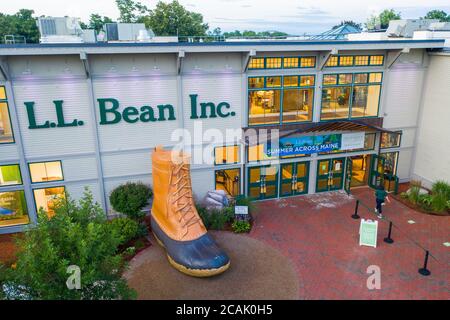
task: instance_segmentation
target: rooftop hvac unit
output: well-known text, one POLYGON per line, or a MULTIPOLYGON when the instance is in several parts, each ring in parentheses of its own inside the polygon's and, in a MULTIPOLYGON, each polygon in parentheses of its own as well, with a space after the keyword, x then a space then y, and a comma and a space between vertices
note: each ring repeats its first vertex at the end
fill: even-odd
POLYGON ((405 19, 403 20, 394 20, 390 21, 389 25, 386 31, 387 37, 399 37, 412 38, 415 31, 427 30, 431 23, 439 22, 435 19, 405 19))
POLYGON ((150 41, 153 36, 154 38, 154 33, 150 30, 146 29, 145 24, 141 23, 109 23, 105 25, 106 37, 106 41, 150 41))
POLYGON ((40 43, 71 42, 83 42, 83 31, 81 28, 78 18, 66 17, 39 17, 37 22, 41 37, 40 38, 40 43))

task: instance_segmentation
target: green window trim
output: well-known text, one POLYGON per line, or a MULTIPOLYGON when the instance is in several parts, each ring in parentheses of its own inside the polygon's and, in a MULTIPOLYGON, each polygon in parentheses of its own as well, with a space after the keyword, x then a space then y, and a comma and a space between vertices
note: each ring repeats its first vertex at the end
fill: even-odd
POLYGON ((385 55, 383 54, 357 54, 353 55, 332 55, 328 58, 337 58, 337 65, 329 66, 327 66, 328 59, 324 66, 326 68, 340 68, 361 67, 380 67, 384 66, 385 60, 385 55), (351 65, 341 65, 341 57, 345 58, 348 57, 353 57, 353 61, 351 65), (356 58, 359 57, 367 57, 365 56, 369 57, 367 59, 367 64, 356 64, 356 58), (383 57, 382 59, 382 63, 380 64, 373 64, 371 63, 372 59, 372 57, 383 57))
POLYGON ((250 92, 255 91, 280 90, 279 104, 280 108, 279 113, 279 117, 278 122, 274 122, 257 124, 250 124, 250 104, 248 103, 248 109, 247 122, 249 127, 255 127, 286 124, 307 123, 313 122, 314 116, 315 89, 316 83, 316 74, 303 74, 299 75, 288 75, 280 76, 282 75, 259 76, 252 76, 248 77, 247 84, 248 89, 247 96, 247 102, 249 102, 250 92), (311 120, 301 121, 283 121, 283 107, 284 91, 293 89, 312 89, 311 112, 311 120), (264 78, 263 87, 251 88, 249 86, 250 79, 254 79, 257 78, 264 78), (298 86, 284 86, 284 78, 289 78, 292 77, 297 77, 298 86), (280 86, 272 86, 274 87, 267 86, 267 78, 275 78, 280 77, 280 86), (302 86, 301 81, 302 77, 313 77, 313 84, 309 85, 302 86))
POLYGON ((4 142, 0 142, 0 146, 1 145, 15 144, 15 137, 14 130, 11 119, 11 115, 9 106, 7 92, 6 93, 6 88, 4 85, 0 85, 0 89, 4 91, 5 98, 1 99, 0 98, 0 103, 5 103, 8 115, 9 124, 11 129, 11 137, 12 141, 4 142))
POLYGON ((274 57, 276 56, 258 57, 252 57, 251 59, 264 59, 262 68, 254 68, 250 67, 251 63, 251 60, 250 60, 248 70, 269 70, 290 69, 307 69, 316 68, 317 64, 317 59, 316 55, 312 55, 308 56, 282 56, 274 57), (281 63, 280 68, 267 67, 267 59, 281 59, 281 63), (284 63, 284 59, 287 58, 298 58, 298 65, 297 67, 285 66, 284 63), (311 66, 301 66, 301 59, 303 58, 314 58, 314 64, 311 66))
POLYGON ((17 166, 18 178, 20 182, 21 183, 11 184, 3 184, 5 185, 0 184, 0 189, 2 188, 16 186, 23 185, 23 180, 20 168, 20 164, 16 163, 11 163, 13 164, 6 164, 0 165, 0 169, 3 167, 13 166, 17 166))
POLYGON ((62 162, 61 160, 50 160, 48 161, 30 162, 28 164, 28 168, 30 175, 30 179, 32 184, 41 184, 59 182, 64 181, 64 172, 62 162), (59 162, 60 164, 61 175, 61 179, 56 180, 42 181, 33 181, 33 178, 31 170, 31 165, 36 164, 40 164, 51 163, 53 162, 59 162))
POLYGON ((324 84, 322 80, 322 85, 320 115, 320 122, 336 121, 336 119, 342 120, 357 119, 375 118, 379 117, 380 106, 382 93, 382 85, 384 73, 380 71, 375 71, 373 72, 366 72, 344 73, 337 73, 323 74, 323 79, 327 76, 336 76, 336 84, 324 84), (349 106, 348 111, 348 116, 341 118, 326 119, 322 119, 323 99, 323 90, 329 88, 334 88, 336 87, 350 87, 350 90, 348 102, 349 106), (353 97, 354 91, 354 87, 371 86, 376 86, 376 84, 380 86, 377 111, 376 115, 372 116, 352 117, 353 97), (352 74, 352 82, 350 83, 340 84, 340 75, 349 75, 352 74), (360 75, 362 74, 367 74, 367 83, 355 83, 356 75, 360 75), (370 82, 370 74, 381 74, 380 81, 370 82))
MULTIPOLYGON (((218 146, 214 147, 214 155, 213 153, 214 161, 214 165, 216 166, 220 166, 233 165, 241 163, 241 146, 238 144, 232 144, 228 145, 218 146), (228 147, 238 147, 237 160, 236 162, 231 162, 217 163, 216 160, 216 149, 219 148, 226 148, 228 147)), ((222 170, 221 168, 220 170, 222 170)))

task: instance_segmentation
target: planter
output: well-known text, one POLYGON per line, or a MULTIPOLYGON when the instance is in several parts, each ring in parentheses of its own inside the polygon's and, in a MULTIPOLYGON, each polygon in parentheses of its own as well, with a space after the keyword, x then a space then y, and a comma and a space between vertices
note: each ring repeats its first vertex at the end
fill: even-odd
POLYGON ((399 193, 399 195, 392 195, 393 199, 394 198, 406 206, 418 212, 431 215, 438 216, 450 216, 450 212, 448 210, 443 212, 436 212, 427 210, 423 208, 418 205, 415 205, 410 202, 406 199, 402 198, 399 193))

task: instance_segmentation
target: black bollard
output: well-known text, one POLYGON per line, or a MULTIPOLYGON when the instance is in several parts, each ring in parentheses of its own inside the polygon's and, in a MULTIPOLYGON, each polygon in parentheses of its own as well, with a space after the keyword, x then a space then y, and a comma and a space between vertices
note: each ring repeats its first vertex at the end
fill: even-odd
POLYGON ((392 221, 390 221, 388 235, 385 239, 384 237, 384 242, 389 243, 387 244, 391 244, 395 241, 391 238, 392 226, 393 226, 392 221))
POLYGON ((427 268, 429 253, 429 252, 427 249, 426 252, 424 264, 423 268, 421 268, 417 271, 422 275, 425 276, 429 276, 431 273, 427 268))
POLYGON ((356 200, 355 212, 354 213, 351 217, 354 219, 358 219, 361 217, 358 214, 359 200, 356 200))

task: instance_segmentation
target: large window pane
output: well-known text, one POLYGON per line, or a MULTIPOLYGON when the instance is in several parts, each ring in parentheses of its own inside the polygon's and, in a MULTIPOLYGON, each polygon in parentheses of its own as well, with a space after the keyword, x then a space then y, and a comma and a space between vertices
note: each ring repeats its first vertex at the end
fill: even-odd
POLYGON ((336 56, 330 56, 328 60, 327 61, 325 66, 327 67, 331 67, 339 65, 338 64, 338 57, 336 56))
POLYGON ((315 67, 315 57, 302 57, 301 60, 301 67, 304 68, 308 68, 315 67))
POLYGON ((314 86, 315 78, 314 76, 301 76, 300 79, 300 85, 303 86, 314 86))
POLYGON ((59 181, 63 180, 63 175, 60 161, 52 161, 54 162, 31 163, 29 165, 30 170, 31 180, 34 183, 40 182, 59 181))
POLYGON ((249 65, 249 69, 263 69, 264 67, 264 58, 251 58, 249 65))
POLYGON ((65 198, 65 187, 54 187, 52 188, 36 189, 32 191, 34 191, 34 195, 36 207, 38 211, 42 209, 47 213, 49 217, 53 216, 55 213, 54 209, 58 201, 65 198))
POLYGON ((299 77, 297 76, 285 76, 283 81, 283 85, 286 87, 297 87, 299 86, 299 82, 298 81, 299 77))
POLYGON ((370 65, 383 65, 384 60, 384 56, 382 55, 377 55, 375 56, 370 56, 370 65))
POLYGON ((6 102, 0 102, 0 143, 9 143, 14 142, 13 137, 9 113, 8 106, 6 102))
POLYGON ((281 87, 281 77, 279 76, 275 76, 277 77, 267 77, 266 80, 266 87, 281 87))
POLYGON ((313 89, 285 89, 283 95, 283 122, 291 122, 310 121, 312 120, 313 98, 313 89))
POLYGON ((353 56, 341 56, 339 60, 339 65, 342 66, 352 66, 353 64, 353 56))
POLYGON ((264 77, 252 77, 254 78, 249 78, 249 88, 263 88, 264 86, 264 77))
POLYGON ((284 64, 283 63, 284 68, 298 68, 299 66, 299 58, 297 57, 286 57, 283 62, 284 64))
POLYGON ((280 105, 280 90, 262 90, 258 91, 249 91, 249 124, 251 125, 264 124, 279 123, 280 105))
POLYGON ((0 192, 0 227, 9 226, 19 225, 24 224, 28 224, 29 220, 24 191, 20 190, 21 191, 0 192))
POLYGON ((349 107, 350 95, 351 87, 344 86, 342 87, 336 87, 324 88, 322 91, 322 99, 321 120, 335 119, 348 118, 349 114, 349 107))
POLYGON ((387 153, 382 153, 379 155, 385 158, 384 167, 384 172, 385 174, 396 175, 397 166, 398 156, 399 153, 397 152, 391 152, 387 153))
POLYGON ((352 111, 351 114, 352 117, 361 117, 378 116, 378 108, 381 85, 371 85, 369 86, 354 86, 353 91, 352 111))
POLYGON ((0 186, 16 185, 20 185, 22 184, 22 180, 19 165, 15 164, 13 165, 8 165, 0 166, 0 186))
POLYGON ((238 163, 239 161, 239 146, 235 145, 232 146, 218 147, 215 148, 215 163, 216 165, 223 164, 238 163))
POLYGON ((266 68, 271 69, 277 69, 281 68, 282 63, 282 59, 280 58, 266 58, 266 68))

